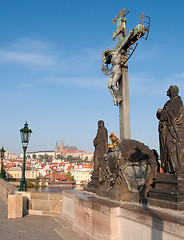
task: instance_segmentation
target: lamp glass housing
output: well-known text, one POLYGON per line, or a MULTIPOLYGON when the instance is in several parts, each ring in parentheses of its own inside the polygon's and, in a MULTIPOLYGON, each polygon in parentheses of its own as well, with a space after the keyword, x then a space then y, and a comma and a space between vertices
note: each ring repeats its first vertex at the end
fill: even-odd
POLYGON ((27 121, 24 126, 24 128, 20 129, 21 140, 22 142, 22 147, 25 148, 26 147, 27 148, 31 134, 32 133, 31 129, 28 128, 28 126, 27 121))

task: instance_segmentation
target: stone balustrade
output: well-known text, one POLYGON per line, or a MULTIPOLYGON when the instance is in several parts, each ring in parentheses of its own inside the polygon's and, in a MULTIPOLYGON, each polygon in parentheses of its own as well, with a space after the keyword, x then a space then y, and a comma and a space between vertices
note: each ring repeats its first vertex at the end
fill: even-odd
POLYGON ((0 179, 0 196, 2 196, 2 197, 6 202, 7 204, 8 202, 8 196, 9 194, 13 194, 18 190, 17 187, 14 186, 7 182, 3 179, 0 179))

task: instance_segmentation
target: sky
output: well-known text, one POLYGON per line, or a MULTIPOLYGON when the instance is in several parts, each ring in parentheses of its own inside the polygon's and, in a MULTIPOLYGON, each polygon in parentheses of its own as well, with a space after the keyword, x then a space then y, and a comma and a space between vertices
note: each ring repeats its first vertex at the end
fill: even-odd
POLYGON ((28 151, 37 151, 54 150, 57 141, 61 142, 62 138, 66 145, 76 145, 78 149, 90 152, 94 150, 93 140, 96 135, 98 120, 103 120, 109 133, 114 132, 119 136, 119 108, 113 105, 113 100, 107 86, 109 77, 104 75, 101 71, 101 56, 103 51, 108 48, 112 49, 118 43, 112 40, 112 35, 116 28, 112 21, 119 11, 124 8, 130 12, 127 16, 127 32, 133 29, 139 22, 139 18, 143 12, 152 19, 148 40, 140 39, 138 46, 129 61, 129 83, 131 138, 144 143, 150 148, 159 150, 158 131, 158 121, 156 117, 157 108, 161 108, 168 99, 166 92, 170 85, 177 85, 180 90, 179 95, 184 99, 184 70, 183 63, 184 49, 183 45, 184 33, 183 28, 184 16, 183 12, 184 4, 183 0, 170 1, 146 0, 116 0, 112 1, 96 0, 91 1, 81 0, 72 0, 68 1, 60 0, 0 0, 0 99, 1 105, 0 128, 0 145, 6 148, 8 152, 19 154, 22 150, 20 135, 20 130, 27 121, 32 131, 28 151))

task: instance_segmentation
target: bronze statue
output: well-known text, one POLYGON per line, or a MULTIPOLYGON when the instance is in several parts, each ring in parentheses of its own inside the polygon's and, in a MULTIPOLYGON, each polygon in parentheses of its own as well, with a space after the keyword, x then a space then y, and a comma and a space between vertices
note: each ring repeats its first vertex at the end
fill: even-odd
POLYGON ((123 48, 128 42, 132 36, 134 32, 134 30, 132 30, 127 36, 124 43, 117 48, 117 50, 114 50, 106 49, 104 53, 104 62, 107 64, 112 64, 112 66, 110 78, 108 83, 108 87, 112 96, 114 100, 114 105, 118 106, 122 100, 119 88, 119 82, 122 77, 122 72, 121 68, 122 68, 121 64, 123 48))
POLYGON ((99 174, 99 168, 103 160, 103 157, 106 152, 107 152, 108 148, 108 134, 107 130, 104 126, 104 121, 100 120, 99 122, 98 120, 98 127, 97 134, 93 142, 94 146, 95 146, 94 157, 94 173, 99 174))
POLYGON ((179 90, 178 86, 173 85, 168 88, 167 95, 171 99, 167 101, 162 109, 158 109, 157 113, 157 117, 160 121, 159 122, 159 127, 158 129, 159 133, 160 151, 161 167, 164 172, 175 173, 179 173, 184 172, 184 112, 183 103, 180 96, 178 96, 179 90))
POLYGON ((121 49, 117 51, 115 51, 107 49, 104 54, 106 58, 106 60, 107 58, 110 64, 111 62, 113 69, 112 67, 110 78, 108 83, 108 87, 112 96, 114 100, 114 105, 119 105, 119 104, 121 101, 120 91, 119 90, 118 83, 120 80, 122 76, 121 67, 119 63, 120 62, 122 57, 121 54, 121 49))

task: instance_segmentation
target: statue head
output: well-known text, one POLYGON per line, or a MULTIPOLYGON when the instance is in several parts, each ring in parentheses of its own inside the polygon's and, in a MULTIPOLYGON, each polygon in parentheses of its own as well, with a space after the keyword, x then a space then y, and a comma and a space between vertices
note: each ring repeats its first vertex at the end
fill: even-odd
POLYGON ((169 98, 173 98, 177 96, 178 96, 179 90, 179 88, 175 85, 171 85, 168 90, 167 92, 167 96, 171 97, 169 98))
POLYGON ((111 63, 112 55, 112 51, 110 49, 106 49, 104 53, 104 63, 106 64, 110 64, 111 63))
POLYGON ((98 128, 100 128, 104 127, 104 121, 103 120, 99 120, 98 123, 98 128))

